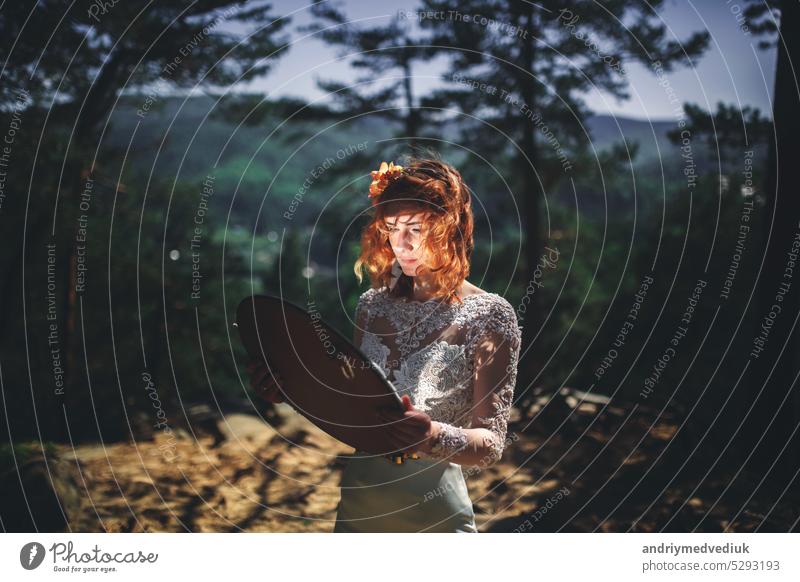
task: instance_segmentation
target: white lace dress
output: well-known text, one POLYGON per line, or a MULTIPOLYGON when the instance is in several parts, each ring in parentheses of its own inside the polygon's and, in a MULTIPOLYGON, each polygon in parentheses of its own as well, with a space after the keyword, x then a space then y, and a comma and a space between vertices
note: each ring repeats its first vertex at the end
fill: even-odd
POLYGON ((335 531, 477 531, 461 465, 485 467, 497 461, 505 449, 508 417, 513 398, 521 339, 521 330, 511 304, 499 294, 485 293, 466 296, 461 303, 446 304, 438 299, 423 302, 392 298, 386 289, 371 288, 361 295, 356 312, 356 327, 362 331, 360 348, 368 358, 380 367, 401 395, 408 394, 414 406, 441 424, 440 439, 430 454, 422 454, 419 460, 408 460, 402 465, 393 465, 386 458, 357 451, 348 460, 343 476, 335 531), (448 461, 459 454, 460 464, 448 461), (466 431, 482 427, 485 431, 466 431))

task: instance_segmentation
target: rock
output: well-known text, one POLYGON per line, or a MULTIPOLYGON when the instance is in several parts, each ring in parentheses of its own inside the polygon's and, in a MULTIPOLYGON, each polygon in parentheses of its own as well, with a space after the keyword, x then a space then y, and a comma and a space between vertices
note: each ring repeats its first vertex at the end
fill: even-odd
POLYGON ((533 402, 526 412, 527 418, 534 420, 540 430, 551 432, 557 431, 568 438, 581 433, 602 408, 610 403, 610 398, 606 395, 583 391, 568 387, 562 387, 556 391, 548 392, 541 388, 537 388, 534 392, 533 402))
POLYGON ((0 514, 6 532, 62 532, 69 531, 68 524, 77 517, 81 509, 81 493, 78 486, 77 469, 72 462, 61 459, 55 454, 48 454, 46 459, 42 452, 33 453, 19 464, 18 468, 7 469, 0 477, 0 514))
POLYGON ((236 413, 232 413, 224 416, 217 421, 218 428, 223 437, 227 441, 237 442, 248 441, 257 445, 266 445, 275 435, 275 430, 258 417, 250 414, 236 413))
POLYGON ((605 395, 592 392, 587 392, 567 387, 563 387, 558 391, 569 407, 574 408, 587 404, 594 404, 596 409, 610 403, 610 398, 605 395))

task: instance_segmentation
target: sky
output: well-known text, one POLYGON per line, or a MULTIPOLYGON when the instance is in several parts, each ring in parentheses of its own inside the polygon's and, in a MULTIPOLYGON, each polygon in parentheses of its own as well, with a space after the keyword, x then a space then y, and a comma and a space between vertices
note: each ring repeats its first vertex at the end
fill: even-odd
MULTIPOLYGON (((670 0, 658 14, 672 39, 684 40, 694 31, 708 30, 711 34, 709 49, 690 67, 683 67, 660 78, 644 65, 625 64, 630 84, 630 99, 622 101, 596 89, 584 96, 590 110, 600 114, 611 114, 637 119, 664 120, 675 119, 675 101, 696 103, 707 109, 715 109, 718 101, 755 107, 769 114, 775 67, 775 49, 763 50, 757 48, 758 39, 742 30, 739 14, 744 7, 744 0, 670 0)), ((267 77, 237 86, 236 91, 262 91, 272 96, 294 96, 325 101, 325 94, 315 85, 318 78, 344 80, 353 79, 353 71, 344 59, 339 58, 338 49, 325 44, 313 35, 296 31, 299 26, 310 23, 308 4, 301 0, 273 0, 274 15, 291 15, 292 23, 288 28, 293 40, 292 46, 267 77)), ((418 2, 411 0, 345 0, 342 4, 347 17, 366 26, 384 24, 401 10, 417 10, 418 2)), ((440 76, 446 69, 446 61, 442 58, 415 69, 414 88, 420 95, 443 85, 440 76)))

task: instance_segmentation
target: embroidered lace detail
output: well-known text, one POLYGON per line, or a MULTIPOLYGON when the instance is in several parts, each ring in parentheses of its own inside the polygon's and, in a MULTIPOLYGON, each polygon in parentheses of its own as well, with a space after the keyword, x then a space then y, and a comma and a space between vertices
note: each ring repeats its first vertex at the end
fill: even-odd
POLYGON ((374 334, 368 333, 363 334, 361 349, 368 358, 377 365, 388 375, 387 360, 390 352, 389 348, 382 344, 378 338, 374 334))
POLYGON ((463 449, 467 441, 463 429, 482 427, 492 432, 492 439, 484 444, 491 450, 490 463, 500 458, 506 443, 507 423, 513 399, 521 337, 521 332, 514 310, 507 300, 493 292, 466 296, 461 304, 456 303, 449 305, 438 300, 419 302, 389 297, 387 289, 372 288, 363 293, 359 299, 356 320, 364 322, 361 349, 368 358, 381 368, 400 394, 408 394, 415 406, 443 425, 439 442, 430 456, 446 458, 463 449), (498 353, 503 353, 508 361, 507 374, 500 385, 492 385, 480 376, 480 368, 476 369, 475 352, 485 340, 490 341, 498 353))
POLYGON ((466 434, 462 428, 443 423, 437 441, 431 449, 431 456, 442 458, 446 458, 457 453, 466 448, 468 441, 466 434))

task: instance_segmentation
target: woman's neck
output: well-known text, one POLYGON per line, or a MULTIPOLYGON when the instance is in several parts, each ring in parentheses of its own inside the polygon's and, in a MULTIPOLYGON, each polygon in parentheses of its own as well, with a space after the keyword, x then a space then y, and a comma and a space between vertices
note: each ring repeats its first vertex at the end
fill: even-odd
POLYGON ((412 300, 417 301, 426 301, 437 298, 439 297, 434 294, 433 285, 431 279, 420 276, 414 276, 414 287, 412 300))

